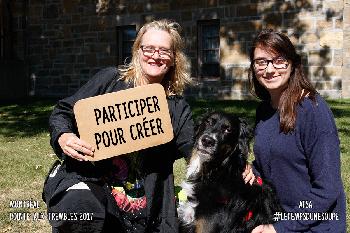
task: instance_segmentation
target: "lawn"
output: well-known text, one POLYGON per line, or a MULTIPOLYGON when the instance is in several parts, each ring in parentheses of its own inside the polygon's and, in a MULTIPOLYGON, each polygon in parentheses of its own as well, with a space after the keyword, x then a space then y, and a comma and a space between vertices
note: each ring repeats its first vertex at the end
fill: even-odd
MULTIPOLYGON (((46 213, 45 204, 41 199, 41 192, 45 176, 51 165, 55 161, 55 156, 49 144, 48 121, 48 117, 53 108, 55 102, 50 100, 29 100, 25 102, 12 104, 4 104, 0 105, 0 191, 0 232, 50 232, 48 221, 40 219, 40 213, 46 213), (34 208, 17 208, 11 204, 19 200, 26 200, 31 201, 34 205, 39 204, 34 208), (19 220, 13 218, 24 217, 15 213, 26 213, 29 219, 19 220)), ((350 197, 350 99, 346 100, 332 100, 328 101, 335 117, 340 136, 342 157, 341 156, 342 168, 342 176, 347 197, 350 197)), ((218 109, 234 113, 247 118, 250 123, 254 123, 254 114, 257 101, 222 101, 192 100, 190 102, 193 112, 195 118, 209 110, 218 109)), ((176 185, 179 185, 183 177, 185 166, 183 159, 176 162, 174 169, 176 185)), ((347 201, 347 223, 350 224, 349 205, 349 198, 347 201)))

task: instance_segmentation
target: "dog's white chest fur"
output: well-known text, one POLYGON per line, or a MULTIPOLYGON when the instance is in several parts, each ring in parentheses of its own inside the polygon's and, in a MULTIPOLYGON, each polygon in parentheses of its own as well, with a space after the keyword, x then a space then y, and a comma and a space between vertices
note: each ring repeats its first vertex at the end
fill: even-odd
MULTIPOLYGON (((182 185, 181 185, 187 196, 192 201, 187 201, 179 204, 178 211, 179 218, 181 219, 184 224, 188 225, 192 224, 195 219, 195 209, 198 204, 195 200, 193 196, 194 192, 194 184, 190 182, 186 181, 188 182, 183 182, 182 185)), ((200 171, 201 165, 200 157, 198 155, 196 158, 192 159, 187 169, 186 177, 188 181, 189 176, 194 176, 200 171)))
POLYGON ((201 164, 200 158, 198 155, 195 159, 191 160, 190 164, 189 165, 187 171, 186 176, 187 180, 190 176, 196 175, 200 170, 201 164))

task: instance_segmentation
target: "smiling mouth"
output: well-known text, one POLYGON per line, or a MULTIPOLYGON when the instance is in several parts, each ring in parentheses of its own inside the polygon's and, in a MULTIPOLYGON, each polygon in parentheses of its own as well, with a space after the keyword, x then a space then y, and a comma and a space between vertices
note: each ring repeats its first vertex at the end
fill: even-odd
POLYGON ((159 63, 148 63, 148 65, 153 66, 155 66, 160 67, 164 65, 165 64, 159 63))
POLYGON ((272 80, 277 78, 280 76, 273 76, 269 77, 264 77, 265 80, 272 80))

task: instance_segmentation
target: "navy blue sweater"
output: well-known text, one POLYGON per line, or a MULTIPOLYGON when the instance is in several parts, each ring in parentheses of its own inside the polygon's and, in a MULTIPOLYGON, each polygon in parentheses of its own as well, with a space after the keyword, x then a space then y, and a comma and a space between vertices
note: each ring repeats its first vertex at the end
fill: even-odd
POLYGON ((346 231, 345 196, 340 171, 340 153, 339 140, 333 116, 325 101, 320 96, 316 94, 316 103, 306 97, 297 108, 296 130, 288 134, 280 132, 279 114, 268 103, 264 102, 258 107, 256 117, 255 142, 254 146, 255 160, 253 164, 254 171, 264 179, 270 180, 276 188, 277 194, 286 212, 303 213, 332 213, 334 220, 318 221, 308 215, 309 221, 296 219, 279 221, 273 225, 278 233, 285 232, 334 232, 341 233, 346 231))

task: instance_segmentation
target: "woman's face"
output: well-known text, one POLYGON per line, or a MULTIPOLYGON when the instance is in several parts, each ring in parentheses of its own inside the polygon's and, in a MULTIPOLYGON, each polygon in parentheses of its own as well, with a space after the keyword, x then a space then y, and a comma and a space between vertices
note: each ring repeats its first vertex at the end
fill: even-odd
POLYGON ((254 69, 255 75, 259 83, 266 88, 269 93, 271 94, 275 93, 280 94, 287 87, 289 78, 291 73, 292 67, 291 61, 288 60, 278 54, 267 51, 259 46, 255 48, 254 55, 254 69), (263 69, 265 65, 267 68, 263 69))
POLYGON ((174 55, 172 49, 172 41, 171 37, 169 33, 165 31, 153 29, 149 29, 144 34, 142 38, 139 50, 140 64, 142 71, 144 81, 148 83, 160 83, 163 79, 165 75, 169 70, 170 67, 173 66, 174 60, 174 55))

